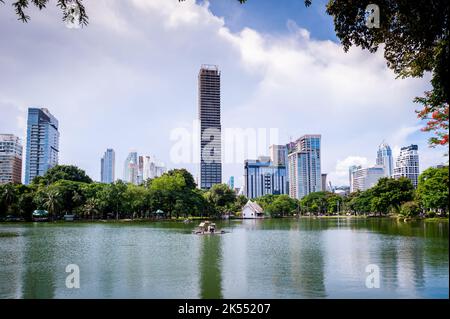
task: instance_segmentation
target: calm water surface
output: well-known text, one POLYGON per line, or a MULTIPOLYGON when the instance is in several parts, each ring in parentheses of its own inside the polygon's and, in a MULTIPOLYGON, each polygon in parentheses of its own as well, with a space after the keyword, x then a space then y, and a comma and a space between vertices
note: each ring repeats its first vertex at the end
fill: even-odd
POLYGON ((201 236, 190 234, 196 223, 187 224, 172 222, 144 223, 122 223, 0 224, 0 233, 15 233, 14 237, 0 236, 0 298, 449 298, 448 222, 400 222, 389 219, 326 218, 322 219, 299 219, 287 219, 229 221, 218 223, 219 227, 231 232, 223 235, 201 236), (77 264, 80 268, 80 289, 67 289, 65 283, 67 274, 64 270, 68 264, 77 264), (377 264, 380 270, 380 289, 367 289, 365 283, 368 275, 365 271, 368 264, 377 264))

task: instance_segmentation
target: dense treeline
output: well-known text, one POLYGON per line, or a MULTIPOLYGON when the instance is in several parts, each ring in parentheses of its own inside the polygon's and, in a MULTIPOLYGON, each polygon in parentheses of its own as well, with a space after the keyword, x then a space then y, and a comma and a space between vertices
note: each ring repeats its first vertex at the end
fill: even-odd
POLYGON ((372 188, 362 192, 358 191, 345 196, 340 196, 330 192, 318 192, 310 194, 298 201, 285 195, 266 195, 257 199, 257 201, 267 213, 273 216, 290 216, 299 214, 330 215, 344 214, 361 215, 380 215, 396 214, 408 217, 413 217, 421 215, 425 217, 442 216, 448 216, 449 208, 448 202, 449 188, 449 171, 447 166, 439 168, 429 168, 420 175, 417 189, 415 191, 410 180, 406 178, 395 179, 389 178, 383 178, 372 188))
POLYGON ((30 220, 32 212, 36 209, 46 209, 52 219, 57 219, 66 214, 74 214, 81 218, 91 219, 124 218, 149 218, 155 215, 156 210, 164 212, 162 217, 199 216, 217 217, 224 213, 237 211, 246 202, 246 198, 242 196, 236 197, 235 193, 224 184, 216 185, 208 191, 198 190, 192 176, 186 169, 177 169, 169 171, 160 177, 149 180, 139 186, 118 181, 111 184, 93 182, 84 172, 76 167, 59 165, 49 170, 44 176, 35 178, 30 185, 8 184, 0 186, 0 210, 1 218, 10 215, 30 220))
MULTIPOLYGON (((13 216, 31 220, 31 214, 36 209, 46 209, 52 219, 58 219, 67 214, 72 214, 85 219, 97 219, 150 218, 158 216, 156 212, 163 212, 165 218, 194 216, 209 217, 219 217, 226 213, 238 213, 248 200, 244 195, 237 196, 227 185, 219 184, 206 191, 198 189, 191 174, 186 169, 174 169, 157 178, 152 179, 139 186, 118 181, 111 184, 93 182, 83 171, 76 167, 59 165, 49 170, 44 176, 35 178, 30 185, 14 184, 0 185, 0 217, 13 216)), ((268 215, 275 217, 302 215, 334 215, 341 214, 364 215, 377 215, 398 214, 408 217, 421 216, 447 216, 449 211, 448 200, 448 186, 449 174, 448 167, 427 169, 419 176, 419 185, 415 191, 409 179, 403 178, 397 179, 381 178, 375 186, 364 192, 356 192, 343 196, 328 192, 320 192, 312 193, 300 200, 293 199, 286 195, 266 195, 256 200, 268 215)))

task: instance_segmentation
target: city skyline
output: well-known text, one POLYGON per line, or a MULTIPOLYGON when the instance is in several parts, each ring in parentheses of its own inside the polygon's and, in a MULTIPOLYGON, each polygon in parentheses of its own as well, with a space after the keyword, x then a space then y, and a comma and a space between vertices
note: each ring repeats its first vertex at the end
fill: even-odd
MULTIPOLYGON (((223 72, 222 85, 222 121, 224 127, 276 127, 280 129, 280 142, 310 132, 320 132, 323 137, 323 155, 322 170, 334 185, 348 184, 348 167, 352 164, 374 165, 373 148, 383 140, 389 141, 395 158, 404 145, 417 144, 421 152, 421 169, 445 162, 442 148, 430 149, 427 145, 428 133, 419 132, 423 124, 415 117, 412 99, 428 88, 427 78, 400 80, 386 67, 381 53, 371 54, 354 49, 345 54, 325 25, 316 28, 301 20, 303 13, 292 15, 284 13, 284 21, 277 20, 276 30, 266 23, 263 30, 255 19, 248 23, 244 20, 235 21, 215 4, 208 7, 187 1, 183 4, 164 2, 154 8, 142 2, 136 3, 123 10, 119 2, 112 1, 107 4, 89 3, 90 25, 80 30, 53 27, 59 20, 58 12, 51 9, 45 15, 35 14, 31 28, 17 24, 6 9, 0 12, 0 23, 5 30, 13 29, 36 48, 37 56, 31 59, 21 51, 13 51, 21 45, 7 32, 2 50, 16 68, 0 61, 4 76, 1 80, 0 107, 2 114, 0 125, 2 133, 12 133, 25 140, 27 106, 34 105, 49 108, 62 124, 61 155, 58 163, 78 165, 94 178, 100 176, 99 157, 108 146, 117 150, 117 162, 122 163, 130 150, 136 149, 143 153, 158 150, 160 159, 170 168, 185 167, 197 177, 199 164, 186 165, 170 163, 170 131, 177 127, 191 128, 192 119, 196 119, 197 99, 196 76, 201 63, 217 64, 223 72), (77 62, 71 73, 74 80, 67 84, 59 70, 68 60, 77 62), (154 51, 156 42, 163 53, 178 48, 184 49, 184 57, 163 56, 154 51), (116 41, 106 41, 114 36, 124 40, 132 51, 124 58, 116 41), (27 86, 45 81, 48 85, 22 92, 16 74, 26 74, 20 81, 27 86), (120 26, 103 18, 110 13, 120 21, 132 13, 135 18, 120 26), (40 54, 56 43, 63 44, 53 50, 52 59, 40 54), (182 20, 176 15, 182 11, 192 15, 192 20, 182 20), (40 42, 33 36, 36 31, 46 36, 40 42), (91 78, 85 77, 94 65, 97 71, 91 78), (125 131, 134 138, 129 139, 122 136, 125 131), (99 37, 106 39, 101 44, 94 40, 99 37), (282 58, 285 68, 275 63, 282 58), (64 50, 70 44, 74 51, 64 50), (201 39, 196 45, 192 39, 201 39), (90 57, 94 51, 95 63, 90 57), (127 36, 137 29, 133 37, 127 36), (94 135, 97 143, 91 143, 94 135)), ((235 176, 235 186, 242 186, 242 161, 223 165, 222 183, 235 176)), ((258 14, 242 7, 244 14, 259 18, 258 14)), ((307 11, 311 18, 319 18, 314 11, 307 11)), ((120 165, 116 165, 116 176, 120 176, 120 165)))
MULTIPOLYGON (((419 173, 425 168, 420 169, 419 160, 418 145, 401 146, 400 153, 395 158, 389 145, 384 140, 378 147, 374 165, 367 167, 363 165, 352 165, 348 167, 349 177, 349 183, 333 186, 350 186, 350 191, 365 190, 373 186, 379 178, 384 177, 398 178, 402 176, 410 178, 416 188, 419 173), (364 185, 353 188, 352 176, 353 172, 358 174, 358 179, 363 179, 359 184, 364 185), (365 177, 370 177, 366 182, 365 177)), ((25 139, 27 149, 31 149, 31 144, 42 145, 51 150, 43 153, 41 157, 47 159, 46 167, 40 171, 36 170, 35 174, 42 176, 46 170, 58 164, 59 148, 59 122, 50 112, 47 108, 37 108, 29 107, 28 112, 28 127, 27 131, 30 136, 25 139), (32 130, 46 134, 43 141, 37 141, 32 136, 37 135, 32 130), (30 146, 28 140, 32 141, 30 146)), ((160 176, 168 169, 163 162, 156 162, 154 156, 140 155, 134 150, 129 153, 125 161, 121 178, 115 178, 115 151, 109 147, 101 158, 100 173, 100 178, 95 180, 105 183, 103 176, 108 168, 114 170, 105 179, 120 180, 139 185, 149 178, 160 176), (105 159, 108 159, 109 164, 105 164, 105 159)), ((320 172, 321 162, 320 149, 321 135, 304 135, 295 141, 280 145, 270 144, 269 149, 269 155, 260 155, 257 160, 244 160, 243 184, 237 186, 244 189, 247 187, 248 163, 263 163, 263 166, 285 166, 287 183, 289 183, 289 166, 294 164, 289 163, 288 156, 300 152, 306 144, 305 139, 319 137, 319 170, 317 176, 321 176, 314 183, 314 190, 318 189, 317 185, 321 185, 321 190, 328 190, 327 173, 320 172)), ((23 178, 24 184, 29 184, 31 180, 25 182, 29 155, 25 155, 21 161, 21 173, 25 170, 23 178)), ((13 136, 21 147, 21 138, 9 133, 0 135, 4 137, 13 136)), ((234 176, 230 176, 227 183, 232 179, 234 184, 234 176)), ((291 195, 287 184, 286 193, 291 195)), ((30 160, 36 162, 35 155, 30 160)), ((442 164, 438 164, 429 167, 435 167, 442 164)), ((304 194, 308 194, 312 191, 308 191, 304 194)), ((202 188, 199 182, 198 187, 202 188)))

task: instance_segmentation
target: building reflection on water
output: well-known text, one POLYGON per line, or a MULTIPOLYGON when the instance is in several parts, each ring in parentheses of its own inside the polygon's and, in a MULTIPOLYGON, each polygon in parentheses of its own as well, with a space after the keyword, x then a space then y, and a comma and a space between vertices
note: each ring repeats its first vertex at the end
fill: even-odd
POLYGON ((325 265, 324 258, 322 238, 316 235, 311 231, 321 226, 315 225, 314 221, 304 226, 307 226, 301 230, 299 224, 292 224, 296 229, 290 229, 288 239, 290 258, 290 263, 291 267, 290 274, 292 290, 298 293, 298 298, 325 298, 327 295, 324 280, 324 269, 325 265))
POLYGON ((3 237, 0 247, 0 297, 5 298, 258 298, 423 298, 448 298, 448 223, 398 222, 392 219, 323 219, 305 218, 300 220, 286 219, 231 221, 226 223, 218 222, 219 229, 224 227, 232 232, 223 235, 205 236, 192 235, 187 225, 184 229, 163 228, 155 223, 141 226, 72 224, 68 225, 46 225, 5 226, 1 231, 18 232, 19 237, 3 237), (80 264, 81 278, 81 289, 66 289, 65 284, 65 266, 70 263, 80 264), (369 289, 364 285, 368 274, 364 271, 369 264, 379 265, 381 278, 380 289, 369 289))
POLYGON ((222 291, 222 256, 221 237, 226 235, 202 235, 200 239, 201 241, 200 248, 201 250, 199 260, 200 294, 199 298, 206 299, 219 299, 223 298, 222 291))
POLYGON ((55 297, 55 280, 56 266, 54 253, 56 248, 55 245, 48 245, 48 241, 51 242, 55 240, 51 231, 45 239, 40 234, 40 229, 30 229, 26 235, 27 242, 24 246, 24 251, 22 264, 24 268, 22 274, 22 298, 31 299, 50 299, 55 297))

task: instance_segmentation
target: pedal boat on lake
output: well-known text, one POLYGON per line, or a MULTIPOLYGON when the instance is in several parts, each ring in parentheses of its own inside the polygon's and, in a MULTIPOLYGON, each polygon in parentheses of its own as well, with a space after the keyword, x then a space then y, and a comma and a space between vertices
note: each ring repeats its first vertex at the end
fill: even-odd
POLYGON ((219 234, 223 234, 226 232, 223 230, 219 230, 216 228, 216 224, 208 221, 203 221, 205 222, 201 222, 193 231, 194 234, 203 235, 210 235, 219 234))

